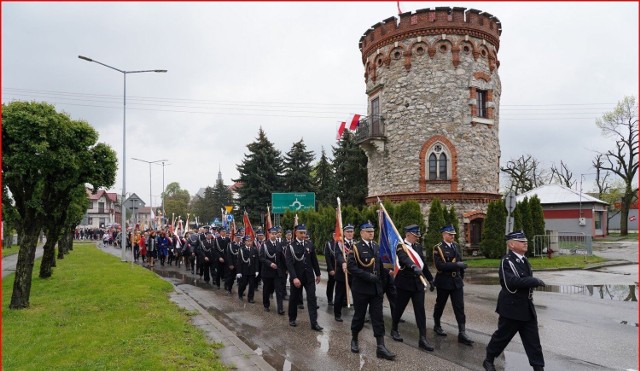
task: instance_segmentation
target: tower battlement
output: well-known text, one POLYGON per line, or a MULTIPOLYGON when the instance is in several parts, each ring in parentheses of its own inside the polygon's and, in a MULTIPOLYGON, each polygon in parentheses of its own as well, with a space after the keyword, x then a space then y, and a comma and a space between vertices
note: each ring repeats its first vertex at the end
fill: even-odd
POLYGON ((381 47, 410 37, 437 35, 462 35, 469 36, 484 40, 494 46, 496 51, 499 49, 499 40, 502 30, 501 22, 494 15, 478 10, 459 7, 437 7, 433 9, 428 8, 400 14, 400 19, 393 16, 375 24, 364 33, 359 42, 359 47, 362 53, 363 61, 381 47))

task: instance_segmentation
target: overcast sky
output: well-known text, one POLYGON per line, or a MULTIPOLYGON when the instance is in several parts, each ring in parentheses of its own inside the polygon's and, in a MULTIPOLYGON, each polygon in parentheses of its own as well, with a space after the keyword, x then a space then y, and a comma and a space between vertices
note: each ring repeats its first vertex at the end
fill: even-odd
MULTIPOLYGON (((236 169, 261 126, 271 141, 284 154, 301 138, 318 159, 322 147, 330 156, 339 122, 350 119, 354 113, 366 114, 367 100, 359 39, 370 26, 398 13, 396 2, 263 3, 2 3, 2 103, 18 100, 48 101, 75 119, 84 119, 100 132, 100 141, 110 144, 122 162, 123 133, 123 74, 76 58, 80 54, 123 70, 168 69, 168 73, 129 74, 127 78, 127 191, 136 193, 149 204, 149 165, 130 159, 134 157, 152 161, 166 158, 171 165, 165 167, 165 184, 176 181, 192 195, 201 187, 214 186, 219 167, 227 184, 239 175, 236 169)), ((502 84, 500 138, 503 163, 529 152, 547 168, 564 160, 578 180, 585 173, 584 191, 593 189, 593 152, 613 146, 612 141, 602 137, 594 122, 626 95, 638 94, 638 3, 603 3, 399 2, 402 12, 437 6, 459 6, 487 11, 500 19, 503 29, 498 57, 502 84)), ((159 205, 162 188, 162 166, 152 166, 153 205, 159 205)), ((113 191, 122 192, 122 172, 120 168, 113 191)))

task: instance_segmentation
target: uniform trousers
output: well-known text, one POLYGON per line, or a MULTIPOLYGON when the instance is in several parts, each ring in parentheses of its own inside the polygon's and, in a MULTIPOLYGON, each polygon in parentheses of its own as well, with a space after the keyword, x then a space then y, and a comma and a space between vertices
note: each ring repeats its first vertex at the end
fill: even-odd
POLYGON ((215 274, 213 279, 213 283, 219 288, 220 288, 221 283, 224 279, 225 275, 225 264, 218 261, 213 263, 213 264, 215 268, 215 274))
POLYGON ((236 278, 236 274, 237 270, 235 267, 231 270, 227 265, 225 268, 226 272, 225 285, 225 289, 230 292, 232 290, 233 284, 236 278))
POLYGON ((385 332, 384 327, 384 323, 382 310, 383 306, 383 295, 372 295, 352 292, 354 303, 354 313, 351 325, 351 329, 352 333, 359 333, 363 328, 365 321, 365 317, 368 307, 375 338, 383 336, 385 332))
POLYGON ((238 287, 238 295, 241 299, 244 295, 244 291, 249 285, 247 297, 249 301, 254 299, 254 293, 256 284, 255 275, 243 275, 240 279, 238 287))
POLYGON ((202 263, 201 274, 204 274, 204 281, 206 282, 210 282, 211 277, 215 277, 215 273, 214 262, 210 261, 211 260, 207 261, 203 259, 202 258, 202 263))
POLYGON ((288 315, 290 321, 295 321, 297 318, 297 306, 299 302, 301 302, 303 287, 307 295, 307 303, 310 321, 311 325, 317 324, 317 312, 316 285, 314 280, 308 280, 305 278, 299 278, 301 282, 301 287, 297 289, 293 283, 291 283, 291 296, 289 300, 288 315))
POLYGON ((393 314, 393 324, 397 325, 399 322, 409 301, 411 299, 413 307, 417 326, 419 330, 420 336, 426 336, 426 317, 424 305, 425 299, 425 291, 410 291, 397 287, 397 297, 395 314, 393 314))
POLYGON ((326 296, 329 303, 332 303, 334 300, 334 289, 336 282, 334 276, 328 274, 328 278, 326 292, 326 296))
POLYGON ((266 309, 270 307, 270 297, 275 291, 276 299, 276 304, 278 312, 283 310, 284 288, 278 286, 284 285, 284 281, 279 277, 272 277, 268 278, 263 276, 262 280, 264 285, 263 290, 263 305, 266 309))
POLYGON ((395 285, 391 283, 383 286, 383 291, 386 296, 389 303, 391 313, 391 317, 394 318, 394 314, 396 310, 397 292, 396 286, 395 285))
POLYGON ((345 282, 336 281, 335 291, 334 310, 334 316, 341 316, 343 304, 346 300, 346 286, 345 282))
POLYGON ((533 319, 528 321, 522 321, 505 318, 500 315, 498 323, 498 329, 494 332, 486 349, 487 355, 494 358, 500 355, 518 331, 531 366, 544 366, 544 359, 540 342, 537 319, 533 319))
POLYGON ((460 288, 452 290, 437 288, 437 293, 436 302, 434 306, 434 310, 433 315, 434 319, 438 320, 441 318, 444 308, 449 297, 451 297, 451 301, 456 320, 458 324, 466 324, 466 319, 464 311, 463 288, 460 288))

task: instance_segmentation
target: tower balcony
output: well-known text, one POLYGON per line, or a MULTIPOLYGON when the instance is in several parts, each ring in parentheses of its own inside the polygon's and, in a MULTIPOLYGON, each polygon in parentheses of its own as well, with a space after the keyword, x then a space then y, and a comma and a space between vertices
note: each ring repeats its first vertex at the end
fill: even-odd
POLYGON ((384 117, 379 115, 364 116, 360 121, 358 127, 355 133, 355 140, 357 144, 365 149, 365 150, 372 147, 380 151, 384 151, 384 144, 386 140, 385 132, 384 117))

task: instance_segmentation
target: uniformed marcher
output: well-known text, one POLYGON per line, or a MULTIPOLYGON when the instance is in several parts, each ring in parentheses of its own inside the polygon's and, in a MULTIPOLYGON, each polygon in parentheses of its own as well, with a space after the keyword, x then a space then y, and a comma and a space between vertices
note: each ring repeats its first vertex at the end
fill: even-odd
POLYGON ((225 288, 228 294, 231 295, 232 291, 233 284, 236 279, 237 271, 237 264, 238 254, 240 249, 243 245, 242 240, 243 234, 243 230, 241 229, 235 233, 234 240, 229 243, 227 247, 225 258, 226 271, 225 288))
POLYGON ((474 342, 467 336, 465 329, 466 319, 464 311, 463 282, 466 265, 462 260, 460 253, 460 248, 454 241, 456 232, 453 225, 448 225, 441 228, 442 237, 443 241, 434 246, 433 250, 434 258, 434 263, 437 271, 434 283, 437 290, 437 295, 433 313, 435 333, 440 336, 447 336, 442 328, 440 320, 448 298, 451 297, 451 302, 459 330, 458 337, 458 342, 471 346, 474 342))
POLYGON ((413 307, 417 327, 419 331, 419 348, 429 351, 434 351, 433 347, 426 338, 425 290, 425 286, 420 278, 422 275, 429 284, 433 279, 425 261, 422 245, 417 242, 421 234, 418 225, 410 225, 405 228, 405 235, 404 244, 416 254, 415 260, 403 249, 402 244, 398 244, 396 252, 400 269, 396 275, 394 282, 397 292, 395 313, 393 313, 391 335, 394 341, 403 341, 398 330, 398 324, 410 299, 413 307))
POLYGON ((272 227, 269 231, 269 238, 262 246, 259 253, 261 264, 262 273, 261 274, 264 285, 263 290, 263 304, 265 312, 270 310, 270 298, 275 290, 276 298, 276 305, 278 314, 283 315, 285 312, 283 308, 284 289, 280 285, 284 282, 280 279, 284 274, 284 268, 286 264, 281 248, 277 241, 277 234, 278 228, 272 227))
POLYGON ((335 238, 335 232, 334 232, 331 239, 325 243, 324 252, 325 261, 327 266, 328 279, 327 283, 326 292, 327 301, 329 306, 333 306, 334 295, 335 281, 335 275, 336 271, 335 266, 335 247, 336 243, 335 238))
POLYGON ((245 235, 243 238, 244 246, 240 248, 237 257, 237 278, 239 279, 238 292, 238 297, 242 300, 244 296, 244 291, 249 285, 247 297, 249 303, 254 303, 254 294, 256 286, 256 278, 258 274, 258 264, 259 260, 257 251, 255 248, 251 235, 245 235))
POLYGON ((311 328, 316 331, 322 331, 323 328, 317 323, 317 310, 316 285, 319 284, 321 274, 316 255, 313 243, 305 238, 307 231, 304 224, 301 224, 296 227, 296 236, 290 245, 287 246, 288 250, 286 254, 286 265, 290 276, 291 290, 291 295, 288 308, 289 325, 294 327, 297 326, 297 304, 299 299, 302 294, 302 289, 306 290, 309 316, 311 328))
POLYGON ((397 356, 387 349, 384 342, 384 336, 385 332, 383 314, 383 292, 382 282, 389 278, 384 276, 386 271, 382 266, 382 262, 379 255, 379 246, 373 241, 374 233, 373 224, 365 223, 360 226, 362 240, 352 246, 352 251, 348 257, 348 272, 353 276, 351 289, 354 301, 354 314, 351 325, 352 336, 351 345, 351 352, 359 353, 358 335, 364 326, 367 307, 370 313, 374 336, 377 342, 376 357, 392 360, 397 356))
POLYGON ((334 310, 334 319, 339 322, 343 322, 342 315, 342 311, 343 303, 346 303, 348 293, 346 289, 346 280, 348 279, 350 284, 352 279, 350 276, 344 274, 347 269, 347 262, 344 258, 356 243, 353 239, 354 230, 354 226, 350 224, 343 227, 344 235, 344 242, 345 254, 343 252, 339 242, 334 245, 334 260, 333 264, 335 268, 335 273, 334 278, 336 282, 335 291, 334 310))
MULTIPOLYGON (((262 247, 266 240, 264 231, 261 229, 257 229, 256 231, 256 235, 254 243, 255 248, 258 253, 258 255, 262 248, 262 247)), ((262 283, 262 263, 259 259, 258 266, 258 275, 256 278, 256 288, 260 287, 262 283)))
POLYGON ((226 290, 226 283, 225 281, 226 275, 225 259, 227 246, 229 245, 230 241, 229 237, 226 236, 227 232, 224 228, 220 228, 219 231, 220 235, 216 239, 216 260, 215 264, 216 270, 216 275, 213 280, 213 284, 220 288, 221 282, 225 282, 225 290, 226 290))
POLYGON ((486 358, 483 363, 484 370, 495 370, 494 359, 502 353, 516 333, 519 333, 530 364, 534 370, 544 370, 544 359, 540 341, 536 311, 533 302, 533 292, 535 287, 545 286, 543 281, 533 276, 532 268, 525 256, 528 248, 526 236, 523 231, 510 232, 506 237, 509 252, 502 258, 499 271, 500 283, 502 288, 499 294, 496 311, 499 315, 498 328, 493 334, 489 343, 486 348, 486 358))
POLYGON ((212 278, 215 276, 215 266, 214 268, 215 260, 214 258, 215 254, 215 241, 213 235, 210 231, 205 231, 205 240, 201 242, 200 250, 199 248, 198 253, 198 259, 202 261, 202 270, 205 282, 210 283, 212 278))
POLYGON ((199 248, 200 241, 199 237, 197 233, 190 232, 186 232, 188 236, 186 237, 187 244, 183 253, 188 254, 188 262, 187 267, 191 266, 191 273, 194 274, 196 273, 196 258, 197 252, 199 248))

